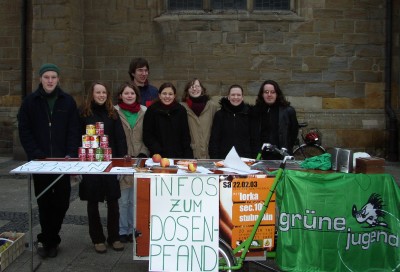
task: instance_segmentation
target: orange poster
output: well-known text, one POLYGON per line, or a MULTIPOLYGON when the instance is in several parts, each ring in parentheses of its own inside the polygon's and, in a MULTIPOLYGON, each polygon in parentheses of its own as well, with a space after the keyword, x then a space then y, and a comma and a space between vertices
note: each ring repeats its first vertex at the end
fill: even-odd
MULTIPOLYGON (((234 248, 249 236, 263 206, 267 196, 273 183, 274 177, 251 177, 233 177, 233 179, 224 179, 220 187, 220 218, 223 222, 220 226, 220 234, 234 248), (230 233, 221 233, 221 231, 227 229, 221 226, 230 226, 230 233), (228 218, 230 222, 227 222, 228 218)), ((274 248, 275 228, 275 195, 273 195, 266 211, 263 215, 260 225, 250 248, 254 253, 259 252, 260 256, 263 256, 265 250, 271 250, 274 248)))

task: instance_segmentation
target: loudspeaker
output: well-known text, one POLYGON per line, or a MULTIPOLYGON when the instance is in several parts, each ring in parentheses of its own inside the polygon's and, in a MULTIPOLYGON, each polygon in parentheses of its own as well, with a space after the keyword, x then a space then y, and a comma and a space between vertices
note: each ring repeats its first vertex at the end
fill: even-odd
POLYGON ((338 154, 340 149, 341 148, 331 148, 326 151, 331 154, 331 170, 337 171, 338 170, 337 165, 338 154))
POLYGON ((339 149, 339 151, 337 157, 337 171, 339 171, 345 173, 349 173, 353 172, 353 153, 351 150, 343 149, 339 149))

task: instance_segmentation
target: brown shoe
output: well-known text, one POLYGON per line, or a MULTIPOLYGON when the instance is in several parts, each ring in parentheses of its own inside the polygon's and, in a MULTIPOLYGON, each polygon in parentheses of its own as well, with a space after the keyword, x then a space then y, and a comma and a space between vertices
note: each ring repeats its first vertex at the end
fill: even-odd
POLYGON ((124 246, 120 241, 116 241, 112 243, 112 248, 116 251, 120 251, 124 250, 124 246))
POLYGON ((100 243, 98 244, 94 244, 95 250, 96 252, 101 254, 106 253, 107 249, 105 244, 104 243, 100 243))

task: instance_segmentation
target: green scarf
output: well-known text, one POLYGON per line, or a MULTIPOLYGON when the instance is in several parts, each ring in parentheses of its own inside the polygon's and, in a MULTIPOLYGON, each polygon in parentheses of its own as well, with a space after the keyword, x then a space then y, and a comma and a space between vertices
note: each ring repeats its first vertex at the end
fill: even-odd
POLYGON ((126 118, 130 126, 130 128, 133 128, 135 125, 138 117, 138 113, 136 112, 137 113, 129 112, 131 111, 121 109, 122 112, 126 118))

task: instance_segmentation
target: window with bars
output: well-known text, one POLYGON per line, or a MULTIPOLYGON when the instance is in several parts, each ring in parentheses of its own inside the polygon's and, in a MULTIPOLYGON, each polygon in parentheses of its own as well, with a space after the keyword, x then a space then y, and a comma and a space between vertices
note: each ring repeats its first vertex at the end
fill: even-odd
POLYGON ((204 1, 196 0, 168 0, 168 10, 174 11, 175 10, 197 10, 208 9, 210 8, 214 10, 245 10, 248 8, 248 4, 252 5, 254 10, 290 10, 290 0, 202 0, 204 1))

